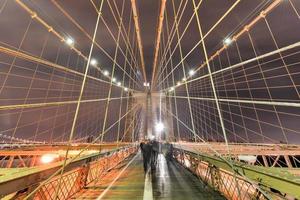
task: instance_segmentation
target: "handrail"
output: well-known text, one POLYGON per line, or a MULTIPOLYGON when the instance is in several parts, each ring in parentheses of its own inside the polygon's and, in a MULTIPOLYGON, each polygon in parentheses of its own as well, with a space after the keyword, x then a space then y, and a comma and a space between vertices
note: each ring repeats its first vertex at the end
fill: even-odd
MULTIPOLYGON (((64 161, 53 163, 42 166, 26 168, 12 169, 8 169, 13 173, 6 175, 0 176, 0 197, 25 189, 29 187, 37 184, 47 179, 62 166, 64 161)), ((80 157, 76 159, 67 166, 65 167, 64 172, 65 173, 81 166, 85 165, 86 163, 94 161, 106 156, 111 155, 117 152, 124 150, 128 150, 135 147, 131 145, 129 146, 123 147, 116 149, 94 154, 86 155, 80 157)), ((7 171, 7 169, 2 169, 7 171)))
POLYGON ((296 176, 285 170, 281 168, 275 168, 256 166, 238 163, 239 162, 232 161, 234 168, 228 165, 224 160, 217 157, 206 154, 199 152, 194 152, 181 149, 173 148, 176 150, 192 157, 197 161, 201 162, 203 161, 223 170, 234 173, 240 174, 248 178, 253 181, 262 188, 271 190, 275 189, 283 194, 291 195, 296 198, 300 198, 300 179, 296 176))

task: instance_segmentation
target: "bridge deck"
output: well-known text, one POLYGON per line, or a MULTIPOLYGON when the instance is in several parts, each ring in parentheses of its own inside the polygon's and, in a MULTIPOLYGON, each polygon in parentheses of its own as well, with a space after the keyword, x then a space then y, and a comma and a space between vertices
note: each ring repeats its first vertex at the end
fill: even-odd
POLYGON ((168 163, 162 154, 159 155, 158 164, 156 171, 150 172, 146 175, 144 175, 141 155, 139 154, 125 163, 121 163, 118 167, 111 171, 96 183, 91 183, 88 187, 77 194, 73 199, 103 199, 107 200, 126 199, 148 199, 146 200, 159 199, 163 200, 170 199, 180 200, 183 199, 187 200, 192 199, 225 199, 210 188, 205 186, 199 179, 180 166, 172 162, 168 163))

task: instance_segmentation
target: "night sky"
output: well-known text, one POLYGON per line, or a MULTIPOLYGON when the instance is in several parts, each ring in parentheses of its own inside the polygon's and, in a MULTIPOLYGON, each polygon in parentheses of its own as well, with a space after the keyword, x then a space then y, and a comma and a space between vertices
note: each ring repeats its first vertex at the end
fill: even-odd
MULTIPOLYGON (((300 93, 299 46, 223 72, 217 71, 300 41, 300 21, 297 15, 300 10, 300 3, 296 0, 282 2, 263 19, 258 22, 245 34, 229 45, 227 49, 210 62, 218 98, 225 101, 219 101, 221 112, 229 142, 300 143, 300 129, 298 125, 300 114, 300 93), (292 107, 288 106, 257 104, 253 101, 283 102, 294 103, 292 107), (249 100, 251 103, 241 103, 236 100, 249 100), (226 99, 234 100, 229 103, 226 99)), ((1 44, 0 61, 0 132, 5 135, 37 141, 63 141, 68 140, 76 106, 75 102, 78 98, 86 64, 86 61, 39 22, 14 1, 0 0, 0 40, 1 44), (12 108, 12 105, 18 105, 42 103, 46 104, 52 102, 70 102, 52 105, 24 108, 12 108), (22 57, 18 52, 51 62, 47 64, 22 57), (9 53, 3 49, 10 49, 15 53, 9 53)), ((101 70, 115 71, 114 77, 126 87, 139 91, 144 91, 140 57, 138 53, 130 0, 110 0, 104 2, 92 58, 96 59, 101 70), (119 30, 119 22, 123 7, 122 30, 119 35, 119 48, 115 48, 119 30), (126 50, 129 39, 130 49, 126 50)), ((174 135, 190 141, 192 134, 183 124, 191 127, 191 114, 194 122, 196 134, 207 141, 223 141, 224 137, 215 101, 211 100, 214 96, 209 77, 204 77, 177 88, 167 99, 172 105, 168 108, 174 115, 177 108, 180 122, 173 118, 174 135), (190 113, 187 91, 192 98, 190 113)), ((55 30, 64 38, 73 38, 75 47, 88 57, 91 44, 89 37, 93 36, 97 14, 92 2, 85 0, 23 0, 22 2, 55 30)), ((166 48, 166 43, 170 38, 166 29, 172 30, 174 15, 172 0, 167 0, 159 57, 160 62, 164 51, 168 52, 166 58, 156 71, 159 78, 157 90, 162 90, 171 87, 183 78, 183 66, 186 74, 191 69, 197 69, 205 60, 202 44, 190 51, 200 39, 196 18, 192 20, 180 42, 183 56, 190 52, 182 64, 178 46, 174 49, 178 41, 175 35, 170 44, 172 57, 166 48)), ((109 91, 110 80, 94 67, 90 67, 88 74, 92 78, 88 78, 82 100, 94 102, 82 102, 73 138, 79 138, 88 135, 98 136, 102 132, 106 101, 109 91)), ((208 58, 224 45, 224 38, 230 38, 239 32, 273 2, 269 0, 244 0, 237 5, 205 39, 208 58)), ((151 81, 160 0, 137 0, 137 4, 147 77, 151 81)), ((233 0, 204 0, 198 12, 204 36, 222 16, 236 2, 233 0)), ((112 86, 111 99, 108 109, 109 116, 105 128, 114 124, 119 117, 125 115, 133 101, 129 94, 116 86, 112 86)), ((176 12, 181 4, 179 14, 185 9, 178 25, 179 35, 183 33, 193 13, 192 0, 185 1, 173 0, 176 12)), ((103 139, 109 141, 117 140, 117 132, 122 133, 128 128, 127 114, 118 125, 111 127, 103 139)), ((208 74, 207 64, 195 74, 193 78, 204 76, 208 74)), ((100 0, 93 0, 94 5, 99 8, 100 0)), ((134 116, 139 119, 139 109, 134 116)))

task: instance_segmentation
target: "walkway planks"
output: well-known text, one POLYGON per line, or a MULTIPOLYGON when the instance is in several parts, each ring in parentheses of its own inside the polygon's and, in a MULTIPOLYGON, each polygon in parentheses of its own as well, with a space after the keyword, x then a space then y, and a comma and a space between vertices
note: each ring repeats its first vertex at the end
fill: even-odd
POLYGON ((127 164, 129 161, 128 159, 126 163, 122 163, 116 168, 112 170, 100 180, 99 180, 97 184, 91 184, 85 189, 79 192, 73 199, 91 199, 116 200, 124 199, 125 200, 129 199, 133 200, 138 199, 143 199, 144 187, 144 175, 142 159, 140 153, 136 157, 132 158, 133 160, 124 171, 120 176, 120 177, 110 188, 103 197, 98 197, 103 193, 106 188, 110 186, 111 183, 120 172, 127 164))
POLYGON ((164 156, 161 153, 158 157, 158 165, 156 171, 152 174, 153 189, 154 199, 157 200, 211 200, 215 199, 220 200, 226 199, 218 193, 214 191, 203 183, 195 176, 190 172, 178 164, 173 162, 167 162, 164 156))
POLYGON ((96 184, 89 185, 87 188, 79 192, 73 199, 92 199, 115 200, 183 200, 190 200, 194 199, 201 200, 201 199, 206 200, 214 199, 221 200, 225 199, 221 195, 205 185, 195 176, 178 164, 171 162, 168 163, 162 154, 159 155, 157 169, 151 172, 145 176, 143 169, 142 158, 140 154, 139 154, 133 158, 128 159, 126 162, 121 164, 116 168, 112 170, 106 175, 96 184), (119 176, 118 180, 115 178, 119 176))

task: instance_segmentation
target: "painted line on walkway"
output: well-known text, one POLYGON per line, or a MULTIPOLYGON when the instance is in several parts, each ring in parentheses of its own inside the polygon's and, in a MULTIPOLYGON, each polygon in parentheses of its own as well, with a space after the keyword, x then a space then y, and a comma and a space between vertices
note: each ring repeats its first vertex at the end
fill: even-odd
POLYGON ((97 200, 101 200, 106 194, 114 184, 120 177, 129 166, 136 158, 138 155, 137 153, 132 159, 119 173, 116 177, 110 184, 100 195, 101 196, 98 196, 97 200))
POLYGON ((147 171, 147 172, 145 176, 144 191, 143 200, 153 200, 153 195, 152 180, 151 168, 150 167, 147 171))

